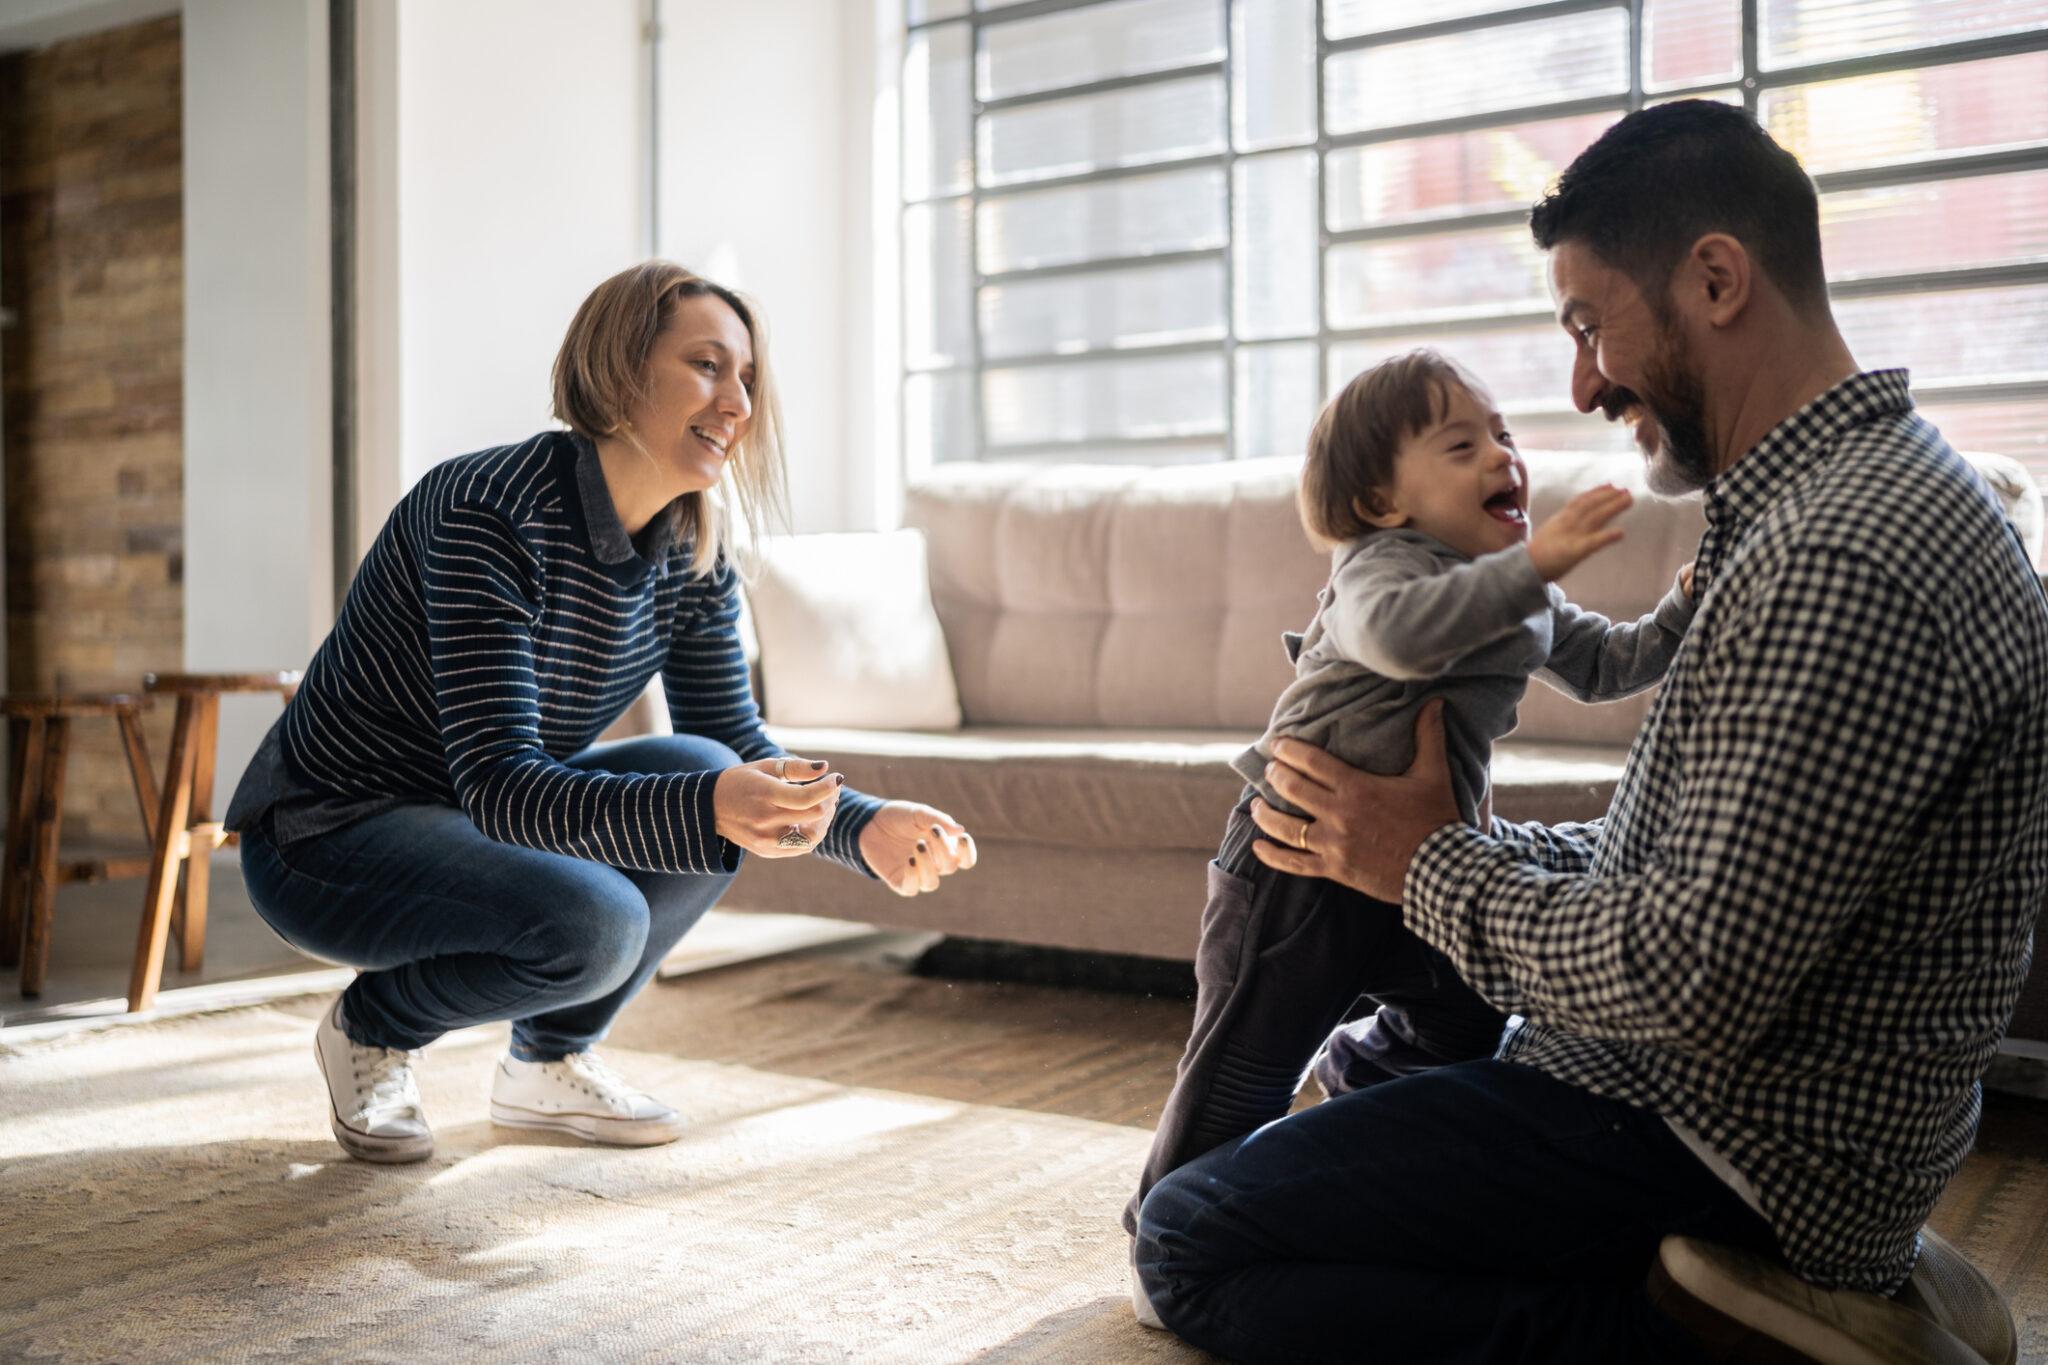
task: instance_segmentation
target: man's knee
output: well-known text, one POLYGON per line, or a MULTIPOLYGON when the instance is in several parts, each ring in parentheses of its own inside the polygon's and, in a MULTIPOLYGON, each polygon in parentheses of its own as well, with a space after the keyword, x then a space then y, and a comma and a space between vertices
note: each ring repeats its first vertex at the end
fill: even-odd
POLYGON ((1215 1272, 1211 1249, 1205 1246, 1198 1232, 1202 1210, 1208 1205, 1214 1182, 1200 1173, 1200 1160, 1171 1172, 1151 1188, 1137 1210, 1132 1264, 1140 1290, 1164 1325, 1171 1328, 1190 1291, 1215 1272))

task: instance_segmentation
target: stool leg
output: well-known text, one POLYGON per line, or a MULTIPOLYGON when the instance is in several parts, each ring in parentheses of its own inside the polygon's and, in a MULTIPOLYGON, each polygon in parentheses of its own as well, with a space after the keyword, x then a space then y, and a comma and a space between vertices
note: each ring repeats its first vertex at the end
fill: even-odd
POLYGON ((191 791, 194 709, 190 696, 179 696, 164 784, 159 806, 137 946, 128 993, 129 1011, 147 1010, 154 1002, 160 981, 180 863, 185 853, 179 845, 190 842, 186 827, 191 791))
POLYGON ((214 846, 211 808, 215 770, 219 703, 218 694, 198 697, 192 764, 193 777, 188 826, 192 828, 192 839, 180 895, 180 970, 197 971, 202 965, 207 922, 210 859, 214 846))
POLYGON ((4 865, 0 867, 0 966, 13 967, 20 963, 26 920, 34 824, 44 736, 43 722, 24 718, 9 720, 11 754, 7 836, 4 865))
POLYGON ((118 719, 133 787, 137 800, 146 841, 153 843, 159 797, 148 753, 147 741, 138 714, 133 711, 123 711, 118 719))
POLYGON ((56 883, 56 865, 70 721, 60 716, 48 720, 37 799, 29 916, 22 957, 21 992, 25 998, 40 995, 46 972, 56 883))

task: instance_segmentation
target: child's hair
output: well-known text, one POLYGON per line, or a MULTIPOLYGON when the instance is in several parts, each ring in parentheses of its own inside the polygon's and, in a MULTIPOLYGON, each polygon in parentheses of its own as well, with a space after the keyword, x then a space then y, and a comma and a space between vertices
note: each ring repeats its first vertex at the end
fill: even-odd
POLYGON ((1388 358, 1356 375, 1324 408, 1310 432, 1298 494, 1300 517, 1312 542, 1326 550, 1376 529, 1357 510, 1356 502, 1392 484, 1399 445, 1443 419, 1452 386, 1476 392, 1482 387, 1467 371, 1437 351, 1423 348, 1388 358))

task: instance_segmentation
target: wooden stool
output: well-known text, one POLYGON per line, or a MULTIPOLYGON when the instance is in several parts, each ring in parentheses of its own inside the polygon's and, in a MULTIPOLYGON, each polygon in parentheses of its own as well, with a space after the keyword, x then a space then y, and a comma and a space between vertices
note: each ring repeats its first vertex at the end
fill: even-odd
POLYGON ((58 860, 59 836, 71 720, 91 716, 111 716, 119 725, 146 836, 153 845, 158 798, 139 717, 148 699, 124 694, 12 695, 0 700, 0 713, 7 718, 12 756, 4 872, 0 877, 0 966, 21 965, 21 993, 26 997, 39 996, 46 976, 55 891, 59 885, 145 875, 151 862, 146 858, 58 860))
POLYGON ((219 702, 223 693, 275 693, 290 701, 302 676, 296 671, 243 674, 149 673, 143 679, 147 693, 176 695, 177 705, 165 778, 154 825, 144 904, 127 1001, 131 1012, 151 1007, 158 990, 169 932, 175 920, 178 930, 180 968, 189 972, 202 964, 206 923, 210 853, 220 846, 237 842, 212 816, 219 702))

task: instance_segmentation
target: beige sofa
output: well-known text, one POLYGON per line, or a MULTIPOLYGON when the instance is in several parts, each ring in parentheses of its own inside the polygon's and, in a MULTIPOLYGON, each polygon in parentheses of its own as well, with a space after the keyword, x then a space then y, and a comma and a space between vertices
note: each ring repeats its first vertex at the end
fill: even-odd
MULTIPOLYGON (((909 491, 906 520, 928 536, 931 590, 957 682, 964 726, 947 732, 771 728, 792 751, 831 758, 860 790, 924 800, 954 814, 977 834, 982 865, 933 895, 904 900, 818 860, 750 860, 726 902, 736 909, 793 910, 1014 942, 1174 958, 1193 956, 1207 864, 1241 785, 1227 762, 1262 729, 1274 698, 1291 674, 1278 637, 1306 623, 1328 562, 1307 545, 1294 514, 1294 462, 1281 460, 1166 469, 979 465, 944 466, 909 491)), ((1496 749, 1496 812, 1511 819, 1553 821, 1590 818, 1603 812, 1651 694, 1598 707, 1579 704, 1537 682, 1527 693, 1518 730, 1496 749)), ((1588 561, 1563 584, 1578 603, 1618 618, 1647 613, 1694 552, 1703 524, 1697 502, 1648 498, 1635 455, 1530 454, 1533 514, 1540 520, 1574 492, 1607 480, 1638 490, 1622 543, 1588 561)), ((2032 553, 2040 551, 2042 497, 2015 461, 1986 456, 1977 463, 2004 498, 2032 553)), ((772 724, 776 684, 771 661, 761 680, 772 724)))

